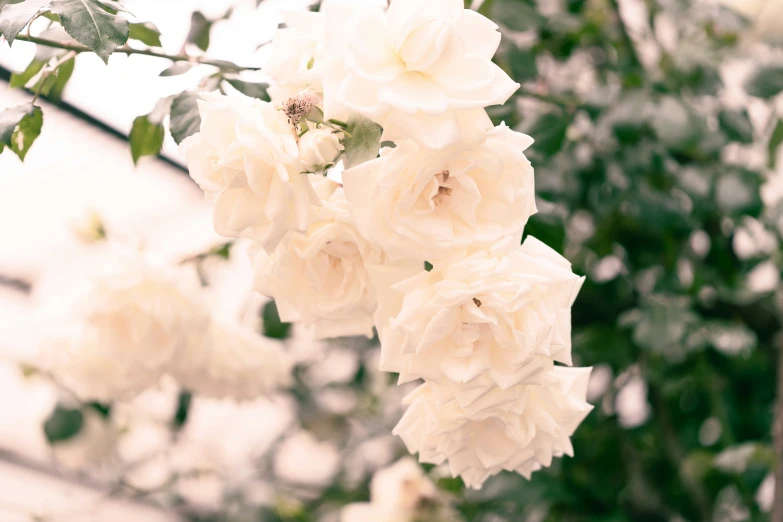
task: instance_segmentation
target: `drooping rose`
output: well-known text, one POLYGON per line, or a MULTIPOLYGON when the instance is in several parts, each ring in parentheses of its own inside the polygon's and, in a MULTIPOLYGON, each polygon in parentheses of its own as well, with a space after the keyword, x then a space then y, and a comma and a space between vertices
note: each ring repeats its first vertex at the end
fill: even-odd
POLYGON ((393 432, 402 438, 411 453, 419 453, 420 462, 439 465, 447 462, 453 477, 461 476, 467 487, 480 488, 486 479, 504 470, 517 472, 529 479, 532 473, 551 464, 553 458, 573 454, 570 437, 592 408, 585 399, 591 368, 574 368, 554 367, 545 375, 545 379, 539 385, 521 385, 505 390, 496 388, 468 407, 462 408, 452 397, 432 383, 423 384, 403 400, 409 407, 393 432))
POLYGON ((379 123, 384 129, 384 140, 412 139, 423 146, 432 149, 480 141, 491 125, 484 107, 504 103, 519 86, 491 60, 501 40, 497 25, 473 10, 465 9, 462 0, 393 0, 387 12, 375 6, 328 5, 326 9, 326 25, 328 29, 324 53, 328 56, 323 76, 326 117, 343 119, 348 112, 357 112, 379 123))
POLYGON ((398 142, 396 148, 383 148, 380 158, 362 164, 343 173, 343 182, 358 228, 367 239, 377 243, 394 259, 406 258, 432 262, 463 249, 489 246, 508 236, 520 238, 528 218, 536 212, 533 169, 523 152, 533 141, 529 136, 512 131, 503 124, 489 132, 484 143, 472 146, 456 146, 438 151, 424 149, 410 140, 398 142))

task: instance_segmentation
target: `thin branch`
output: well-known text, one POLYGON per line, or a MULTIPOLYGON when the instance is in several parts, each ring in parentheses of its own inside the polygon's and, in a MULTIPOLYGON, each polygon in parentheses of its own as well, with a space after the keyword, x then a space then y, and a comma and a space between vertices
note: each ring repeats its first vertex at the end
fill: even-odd
MULTIPOLYGON (((260 70, 260 67, 244 67, 228 62, 218 60, 214 60, 184 55, 172 55, 147 49, 135 49, 127 46, 118 47, 114 52, 129 55, 141 55, 166 59, 175 62, 188 62, 203 65, 208 65, 224 69, 230 69, 235 71, 250 70, 260 70)), ((31 36, 20 34, 15 39, 49 47, 71 51, 78 53, 89 53, 94 52, 89 48, 79 44, 66 43, 39 37, 31 36)))
POLYGON ((777 338, 778 351, 777 370, 778 375, 777 380, 777 396, 774 410, 773 433, 775 450, 777 457, 777 463, 775 471, 775 485, 774 498, 770 522, 783 522, 783 332, 777 338))

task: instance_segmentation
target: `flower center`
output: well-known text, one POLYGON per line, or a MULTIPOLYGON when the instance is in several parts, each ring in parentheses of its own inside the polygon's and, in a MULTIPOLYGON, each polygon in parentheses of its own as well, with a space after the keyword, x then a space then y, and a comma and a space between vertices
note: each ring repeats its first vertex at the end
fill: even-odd
POLYGON ((451 187, 446 186, 450 176, 449 170, 444 170, 434 176, 438 183, 438 189, 436 194, 431 198, 435 206, 439 206, 441 203, 445 203, 449 201, 453 190, 451 187))

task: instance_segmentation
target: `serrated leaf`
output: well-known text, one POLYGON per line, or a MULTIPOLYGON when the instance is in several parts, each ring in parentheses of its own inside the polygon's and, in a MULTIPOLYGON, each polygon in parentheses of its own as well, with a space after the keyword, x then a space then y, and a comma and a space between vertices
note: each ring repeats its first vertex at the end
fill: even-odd
POLYGON ((195 45, 203 51, 207 50, 210 44, 210 33, 212 25, 212 22, 206 18, 204 14, 199 11, 192 12, 191 21, 191 26, 186 41, 195 45))
POLYGON ((200 131, 201 119, 198 106, 199 97, 198 93, 187 91, 175 97, 172 102, 170 116, 170 131, 176 143, 179 144, 186 138, 200 131))
POLYGON ((5 110, 0 114, 0 153, 7 145, 22 161, 35 140, 40 134, 43 122, 43 115, 41 109, 31 103, 5 110))
POLYGON ((730 140, 745 144, 749 144, 753 142, 753 126, 746 109, 733 111, 725 110, 720 112, 719 117, 719 122, 722 129, 730 140))
POLYGON ((106 11, 99 0, 53 0, 51 4, 51 11, 60 16, 63 27, 72 37, 95 52, 104 62, 108 63, 108 58, 115 49, 127 42, 129 35, 129 25, 128 21, 106 11))
POLYGON ((146 156, 154 156, 159 153, 163 144, 165 133, 162 125, 151 122, 149 116, 139 116, 134 120, 129 137, 131 152, 134 164, 137 164, 140 158, 146 156))
POLYGON ((148 46, 155 47, 161 47, 162 45, 160 38, 161 34, 158 28, 153 24, 148 22, 146 23, 129 23, 129 39, 140 41, 148 46))
POLYGON ((777 164, 777 158, 778 150, 783 142, 783 120, 778 120, 775 128, 770 138, 768 145, 768 167, 771 169, 775 169, 777 164))
POLYGON ((23 72, 12 74, 10 79, 9 86, 13 88, 18 88, 25 87, 29 81, 41 71, 47 62, 36 59, 33 59, 23 72))
POLYGON ((260 99, 266 101, 270 101, 270 98, 267 92, 269 85, 266 83, 254 83, 236 79, 226 79, 227 82, 238 91, 247 96, 260 99))
POLYGON ((58 404, 45 422, 43 426, 44 433, 49 444, 55 444, 69 440, 75 437, 81 432, 84 422, 84 418, 82 412, 77 409, 70 409, 58 404))
POLYGON ((379 154, 382 131, 381 126, 370 120, 360 115, 352 115, 347 122, 346 133, 343 144, 345 148, 344 157, 343 161, 346 169, 351 168, 365 162, 376 158, 379 154))
POLYGON ((0 32, 11 45, 17 36, 32 19, 41 9, 49 6, 51 0, 27 0, 22 3, 7 5, 0 12, 0 32))
POLYGON ((770 66, 768 67, 763 67, 758 70, 749 78, 745 84, 746 91, 753 96, 765 99, 771 98, 783 91, 783 66, 770 66))
POLYGON ((187 62, 175 62, 170 66, 162 71, 159 76, 162 77, 166 77, 177 76, 188 72, 193 68, 194 64, 187 62))

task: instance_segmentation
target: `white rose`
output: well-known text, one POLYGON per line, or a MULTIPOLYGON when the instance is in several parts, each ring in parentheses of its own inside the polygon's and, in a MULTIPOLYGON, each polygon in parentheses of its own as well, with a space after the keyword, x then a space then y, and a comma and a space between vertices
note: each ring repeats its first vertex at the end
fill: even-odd
POLYGON ((529 479, 533 472, 550 465, 553 458, 573 454, 570 437, 592 408, 585 399, 591 368, 575 368, 553 367, 541 385, 521 385, 507 390, 495 389, 467 408, 462 408, 436 385, 427 382, 414 390, 404 401, 409 407, 394 430, 403 440, 412 453, 418 452, 420 462, 440 465, 447 461, 453 477, 461 476, 467 487, 480 488, 486 479, 504 470, 517 472, 529 479))
POLYGON ((483 139, 483 134, 492 127, 484 107, 504 103, 519 86, 491 60, 501 40, 497 25, 473 10, 465 9, 462 0, 394 0, 386 13, 378 7, 329 5, 325 11, 328 34, 324 51, 331 58, 324 72, 325 111, 328 118, 344 118, 347 111, 357 112, 379 123, 384 129, 384 140, 412 139, 427 148, 434 149, 483 139))
POLYGON ((273 101, 281 103, 305 90, 322 91, 322 83, 320 74, 323 64, 321 53, 325 38, 325 19, 322 13, 291 10, 282 12, 286 28, 277 30, 271 45, 271 55, 261 71, 270 77, 273 81, 268 91, 273 101))
POLYGON ((267 251, 273 250, 288 230, 305 231, 309 218, 311 205, 318 205, 319 201, 309 182, 308 176, 301 175, 296 136, 285 114, 275 109, 272 104, 242 96, 225 96, 214 93, 202 94, 199 107, 202 120, 200 132, 182 141, 181 152, 185 155, 192 178, 216 201, 213 219, 216 232, 227 237, 248 237, 258 240, 267 251))
POLYGON ((305 235, 291 235, 270 256, 258 249, 250 252, 254 260, 255 289, 275 299, 282 320, 291 322, 298 321, 312 326, 316 338, 358 335, 372 336, 373 322, 372 316, 376 307, 376 298, 364 263, 381 263, 382 253, 363 239, 354 226, 350 218, 349 206, 339 185, 325 178, 317 178, 316 184, 324 203, 318 210, 319 219, 313 222, 305 235))
POLYGON ((327 128, 308 130, 299 140, 299 156, 304 170, 309 170, 315 167, 321 167, 333 163, 337 157, 344 148, 340 142, 340 135, 332 130, 327 128))
POLYGON ((213 322, 210 326, 206 341, 201 347, 200 351, 191 350, 187 356, 177 360, 171 373, 183 387, 201 395, 220 399, 228 397, 240 400, 251 400, 268 394, 289 383, 291 374, 291 362, 279 341, 265 338, 251 329, 237 324, 213 322))
POLYGON ((191 350, 199 352, 206 336, 209 314, 199 292, 198 282, 187 278, 170 268, 155 264, 140 253, 107 247, 101 249, 74 268, 63 268, 55 279, 43 282, 36 295, 41 305, 41 323, 44 331, 41 358, 67 387, 86 400, 108 401, 130 397, 156 384, 177 357, 186 357, 191 350))
POLYGON ((396 148, 383 148, 380 157, 342 173, 346 194, 351 204, 357 225, 366 238, 381 245, 392 259, 409 258, 433 262, 464 248, 489 246, 506 236, 520 237, 529 217, 536 212, 533 168, 523 153, 533 140, 502 125, 489 132, 484 142, 474 146, 457 146, 437 151, 427 150, 408 140, 398 142, 396 148))
POLYGON ((480 251, 466 258, 435 266, 431 272, 422 271, 412 278, 400 281, 401 273, 392 275, 383 266, 372 271, 379 299, 376 323, 382 343, 381 370, 400 374, 400 383, 422 378, 452 391, 461 406, 467 406, 495 387, 506 389, 524 383, 535 383, 556 362, 571 365, 570 309, 584 279, 573 274, 567 260, 533 237, 528 237, 523 245, 508 250, 500 244, 495 251, 480 251))

